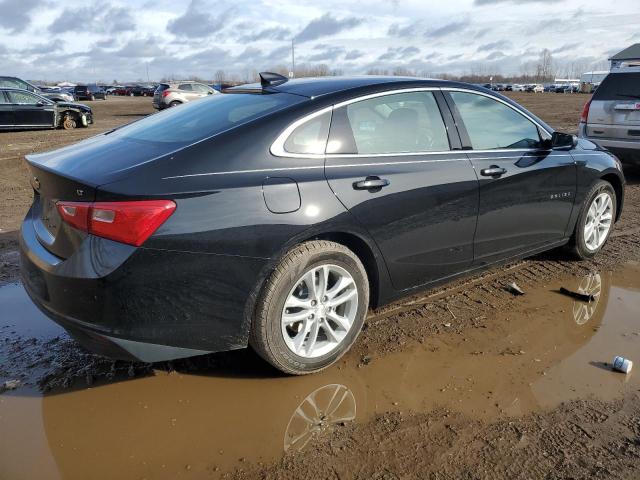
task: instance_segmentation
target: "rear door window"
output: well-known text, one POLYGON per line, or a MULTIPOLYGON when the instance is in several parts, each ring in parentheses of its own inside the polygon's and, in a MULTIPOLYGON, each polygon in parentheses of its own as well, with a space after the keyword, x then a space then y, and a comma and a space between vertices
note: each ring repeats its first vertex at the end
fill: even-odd
POLYGON ((592 100, 600 100, 604 101, 615 100, 640 100, 640 72, 635 72, 631 73, 614 73, 607 75, 595 92, 592 100))
POLYGON ((180 84, 178 88, 180 89, 178 90, 189 91, 193 91, 193 87, 192 84, 188 83, 184 83, 186 84, 180 84))
POLYGON ((462 118, 474 150, 509 149, 517 149, 538 148, 542 145, 538 128, 534 123, 512 108, 494 99, 479 94, 451 91, 450 94, 462 118))
POLYGON ((360 154, 364 155, 379 154, 397 154, 442 151, 448 151, 450 147, 444 123, 433 93, 424 91, 390 94, 352 103, 339 109, 334 113, 327 153, 360 154))

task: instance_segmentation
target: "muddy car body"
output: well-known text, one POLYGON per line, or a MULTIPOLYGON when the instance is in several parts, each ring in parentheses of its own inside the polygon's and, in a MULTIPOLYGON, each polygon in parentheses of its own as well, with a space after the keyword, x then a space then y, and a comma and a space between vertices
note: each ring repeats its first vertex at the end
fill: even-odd
POLYGON ((93 123, 92 111, 90 107, 77 103, 55 102, 37 94, 18 89, 6 89, 0 88, 0 130, 14 130, 60 128, 70 129, 79 126, 86 127, 93 123))
POLYGON ((624 204, 624 178, 617 158, 592 143, 556 131, 512 101, 484 88, 456 82, 378 77, 287 80, 265 74, 262 84, 241 87, 136 122, 58 151, 28 156, 35 201, 23 223, 21 237, 22 271, 25 287, 37 305, 90 349, 112 356, 152 361, 251 346, 274 366, 288 373, 310 373, 335 362, 356 339, 368 307, 382 305, 401 296, 495 265, 567 244, 577 256, 592 257, 602 248, 624 204))

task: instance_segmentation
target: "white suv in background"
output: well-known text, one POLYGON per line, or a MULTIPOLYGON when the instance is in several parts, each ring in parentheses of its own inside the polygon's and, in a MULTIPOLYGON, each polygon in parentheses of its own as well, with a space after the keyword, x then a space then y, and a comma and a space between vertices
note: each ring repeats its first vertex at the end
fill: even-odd
POLYGON ((153 107, 159 110, 166 108, 173 107, 209 95, 218 94, 219 92, 205 84, 193 81, 181 81, 177 82, 160 83, 154 92, 153 101, 153 107))
POLYGON ((624 162, 640 164, 640 67, 630 67, 615 70, 608 74, 584 107, 578 129, 578 136, 588 139, 609 150, 617 156, 624 162))

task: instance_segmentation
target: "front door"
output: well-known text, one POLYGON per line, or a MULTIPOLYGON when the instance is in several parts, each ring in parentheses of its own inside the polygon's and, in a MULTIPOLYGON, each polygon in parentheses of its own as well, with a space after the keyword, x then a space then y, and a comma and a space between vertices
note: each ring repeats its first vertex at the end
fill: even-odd
POLYGON ((34 127, 53 126, 55 113, 55 105, 50 101, 32 93, 24 91, 8 91, 8 96, 14 110, 14 119, 16 127, 34 127))
POLYGON ((9 102, 8 98, 4 92, 0 90, 0 128, 9 128, 13 127, 14 123, 14 117, 13 106, 9 102))
POLYGON ((455 137, 449 138, 441 112, 450 116, 440 91, 414 91, 386 93, 335 108, 333 113, 325 165, 326 176, 332 189, 342 203, 369 232, 382 252, 395 288, 402 290, 449 276, 470 267, 473 257, 473 242, 478 206, 478 182, 471 164, 463 151, 451 149, 459 146, 459 139, 452 128, 455 137))
POLYGON ((549 142, 543 139, 547 134, 531 120, 511 106, 491 97, 470 92, 453 91, 445 93, 456 117, 462 140, 479 179, 480 203, 474 246, 475 264, 484 264, 532 250, 562 240, 566 237, 568 224, 574 201, 577 181, 576 165, 570 152, 549 150, 549 142))

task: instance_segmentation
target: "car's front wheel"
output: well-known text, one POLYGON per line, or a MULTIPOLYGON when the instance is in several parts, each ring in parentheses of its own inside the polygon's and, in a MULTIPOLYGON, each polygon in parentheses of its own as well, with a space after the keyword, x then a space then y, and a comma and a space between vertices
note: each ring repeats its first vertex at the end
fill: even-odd
POLYGON ((603 179, 595 184, 587 195, 586 200, 581 209, 574 232, 569 245, 573 253, 579 258, 584 259, 593 257, 602 249, 609 237, 614 225, 617 211, 617 204, 615 192, 611 184, 603 179))
POLYGON ((306 374, 316 372, 336 362, 354 343, 363 325, 369 303, 369 287, 366 271, 357 256, 345 246, 330 241, 310 241, 297 246, 287 253, 268 279, 258 300, 251 328, 250 344, 259 355, 278 369, 289 374, 306 374))

